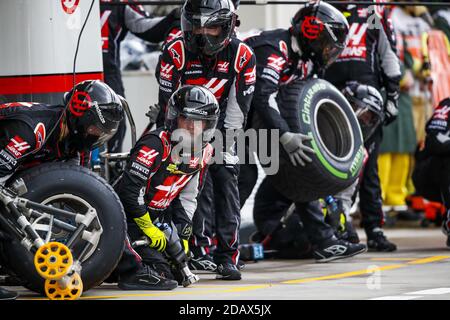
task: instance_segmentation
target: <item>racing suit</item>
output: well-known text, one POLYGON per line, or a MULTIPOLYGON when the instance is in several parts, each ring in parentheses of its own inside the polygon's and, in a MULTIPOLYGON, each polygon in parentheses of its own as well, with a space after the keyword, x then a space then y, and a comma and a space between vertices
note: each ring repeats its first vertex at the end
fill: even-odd
MULTIPOLYGON (((426 126, 426 134, 425 146, 423 149, 416 152, 416 165, 413 174, 413 181, 418 194, 426 198, 431 201, 444 202, 448 211, 450 208, 450 97, 440 102, 426 126)), ((450 231, 450 221, 447 215, 447 231, 450 231)))
POLYGON ((58 160, 70 160, 77 159, 81 165, 88 166, 90 154, 89 150, 71 150, 65 140, 60 141, 61 125, 59 122, 65 107, 59 105, 53 106, 44 104, 36 103, 14 102, 0 105, 0 184, 4 184, 16 171, 25 169, 46 162, 58 160), (53 127, 57 128, 52 132, 53 127))
MULTIPOLYGON (((295 124, 289 121, 296 118, 291 112, 295 112, 296 108, 287 108, 285 90, 294 85, 298 85, 297 81, 304 80, 313 75, 315 70, 311 61, 303 61, 298 53, 294 53, 290 31, 283 29, 263 32, 259 35, 246 39, 246 43, 254 50, 257 60, 257 66, 256 70, 257 78, 254 98, 252 104, 253 117, 259 116, 267 129, 280 129, 280 136, 287 132, 295 130, 295 124)), ((325 223, 323 215, 315 201, 307 203, 296 203, 297 211, 304 225, 309 238, 315 245, 332 238, 334 233, 332 228, 325 223)), ((240 178, 240 190, 243 198, 249 196, 256 180, 257 172, 256 165, 247 164, 240 178)), ((263 188, 257 192, 259 198, 273 199, 278 197, 281 203, 285 199, 281 194, 272 192, 271 188, 263 188)), ((265 201, 257 207, 261 208, 265 207, 271 212, 272 205, 265 201)), ((255 216, 258 211, 255 207, 255 216)), ((245 198, 240 202, 244 204, 245 198)), ((272 219, 267 219, 268 224, 272 219)))
MULTIPOLYGON (((174 22, 176 21, 175 12, 171 12, 168 16, 151 18, 141 5, 136 5, 131 1, 126 5, 118 6, 109 4, 111 1, 101 0, 101 28, 103 59, 104 81, 118 94, 125 97, 124 88, 121 75, 120 64, 120 44, 129 31, 138 37, 146 41, 154 43, 162 42, 174 22)), ((109 152, 121 152, 123 139, 124 139, 126 128, 126 119, 123 119, 120 125, 117 133, 108 143, 109 152)))
MULTIPOLYGON (((170 138, 170 133, 161 129, 144 134, 130 152, 130 159, 122 176, 115 187, 126 212, 128 227, 128 234, 132 241, 142 238, 144 234, 133 219, 141 217, 148 212, 152 221, 171 224, 175 225, 181 239, 188 240, 192 231, 192 218, 197 206, 197 197, 205 169, 212 154, 212 146, 208 144, 203 150, 200 156, 192 156, 189 163, 179 161, 172 153, 172 144, 170 138), (170 206, 170 214, 167 213, 170 206)), ((171 274, 166 260, 161 253, 147 246, 136 248, 137 253, 144 263, 161 272, 167 272, 166 276, 171 274)), ((137 267, 136 260, 136 255, 133 249, 127 246, 117 272, 121 274, 137 267)))
MULTIPOLYGON (((202 85, 209 89, 216 97, 219 103, 220 111, 217 129, 221 131, 224 137, 227 131, 240 129, 244 127, 254 91, 255 78, 255 58, 252 50, 246 44, 232 36, 230 43, 212 59, 206 59, 187 50, 182 38, 177 38, 165 44, 156 72, 157 80, 160 86, 159 95, 159 104, 164 112, 160 112, 158 123, 162 123, 166 105, 173 92, 181 85, 202 85)), ((224 159, 223 164, 213 164, 208 168, 208 173, 211 177, 212 184, 206 184, 203 189, 199 198, 199 207, 196 212, 196 217, 200 222, 214 212, 215 216, 216 235, 218 242, 214 255, 214 259, 217 264, 224 263, 236 264, 239 254, 238 249, 239 239, 238 234, 240 223, 240 208, 238 186, 238 177, 239 167, 235 143, 230 150, 215 150, 216 153, 220 152, 224 159), (215 211, 208 204, 212 198, 214 202, 215 211)), ((195 234, 201 245, 208 245, 211 241, 200 234, 195 234)))
MULTIPOLYGON (((325 71, 325 79, 329 81, 339 89, 343 89, 348 81, 356 81, 380 89, 385 88, 387 99, 397 105, 400 78, 401 74, 400 63, 395 50, 395 40, 391 25, 385 18, 380 20, 382 24, 376 29, 370 23, 370 11, 367 7, 347 5, 346 15, 350 26, 348 44, 336 61, 325 71)), ((363 226, 367 230, 382 226, 383 222, 383 214, 380 182, 377 161, 382 135, 382 129, 380 126, 369 140, 364 143, 369 155, 360 183, 360 209, 363 217, 362 222, 363 226)), ((387 12, 385 9, 379 16, 385 17, 387 12)))

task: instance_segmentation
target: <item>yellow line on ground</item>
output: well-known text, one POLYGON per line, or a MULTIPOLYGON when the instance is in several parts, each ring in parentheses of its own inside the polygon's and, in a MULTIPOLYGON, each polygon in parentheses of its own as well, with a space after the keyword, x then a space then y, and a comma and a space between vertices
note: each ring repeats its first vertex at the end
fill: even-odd
MULTIPOLYGON (((393 258, 391 259, 410 261, 406 263, 390 265, 370 268, 337 274, 324 276, 307 278, 283 281, 279 283, 254 285, 230 286, 224 286, 224 289, 210 290, 188 290, 190 289, 214 287, 214 286, 203 285, 195 286, 185 289, 180 289, 180 291, 159 292, 139 294, 126 294, 114 295, 92 296, 86 296, 79 298, 84 300, 93 299, 116 299, 130 297, 160 297, 167 296, 190 295, 206 294, 225 293, 241 292, 267 288, 281 284, 296 284, 327 280, 341 279, 368 274, 378 271, 392 270, 410 266, 413 265, 425 264, 443 260, 450 259, 450 256, 433 256, 425 258, 412 260, 408 258, 393 258)), ((29 298, 27 299, 20 299, 23 300, 48 300, 45 298, 29 298)), ((375 261, 376 258, 370 259, 375 261)), ((383 258, 387 260, 391 258, 383 258)))
MULTIPOLYGON (((151 293, 137 294, 121 294, 117 295, 89 296, 84 296, 80 298, 81 300, 104 299, 111 299, 141 297, 158 297, 167 296, 190 295, 206 294, 217 293, 230 293, 247 291, 266 288, 273 286, 270 284, 265 284, 263 285, 256 285, 235 287, 233 288, 228 287, 224 290, 204 290, 186 291, 181 291, 184 289, 180 289, 180 291, 158 292, 151 293)), ((47 300, 49 299, 43 298, 32 298, 26 300, 47 300)), ((194 289, 194 287, 188 289, 194 289)))
POLYGON ((392 258, 372 258, 369 260, 376 261, 412 261, 418 259, 416 258, 396 258, 390 257, 392 258))
POLYGON ((337 274, 318 277, 298 279, 294 280, 290 280, 281 282, 281 283, 286 284, 295 284, 312 282, 326 280, 330 280, 346 278, 356 276, 373 273, 373 272, 378 271, 397 269, 407 265, 401 264, 391 265, 381 267, 373 268, 369 268, 361 270, 354 271, 337 274))
POLYGON ((424 264, 438 261, 448 259, 450 259, 450 256, 435 256, 431 257, 415 260, 407 263, 410 264, 414 264, 412 265, 419 264, 424 264))

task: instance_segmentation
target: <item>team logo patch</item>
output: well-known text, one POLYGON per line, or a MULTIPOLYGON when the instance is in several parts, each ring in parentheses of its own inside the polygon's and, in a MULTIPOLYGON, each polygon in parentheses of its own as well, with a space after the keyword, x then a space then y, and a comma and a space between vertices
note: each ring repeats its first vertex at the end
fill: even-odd
POLYGON ((197 168, 197 167, 199 163, 200 158, 198 157, 194 157, 196 158, 192 158, 189 163, 189 168, 197 168))
POLYGON ((318 18, 314 16, 307 16, 303 22, 302 21, 301 30, 302 34, 307 38, 313 40, 317 38, 320 35, 324 28, 324 25, 322 21, 318 18))
POLYGON ((435 110, 433 115, 433 119, 437 119, 447 121, 449 116, 450 110, 450 106, 446 105, 439 105, 435 110))
POLYGON ((169 46, 168 49, 169 53, 172 58, 175 65, 178 70, 182 69, 184 66, 185 61, 184 46, 182 40, 178 40, 169 46))
POLYGON ((269 57, 268 58, 267 63, 267 67, 268 67, 278 72, 281 72, 283 69, 286 63, 286 60, 282 57, 279 56, 275 54, 273 54, 269 57))
POLYGON ((367 54, 366 40, 368 25, 367 23, 360 24, 358 23, 353 23, 350 27, 348 39, 350 40, 347 45, 340 55, 339 57, 340 59, 347 58, 360 58, 365 59, 367 54))
POLYGON ((88 93, 83 92, 75 92, 69 104, 69 109, 73 116, 77 117, 81 117, 88 109, 90 109, 92 101, 88 93))
POLYGON ((171 82, 173 74, 173 69, 175 66, 168 63, 164 63, 164 61, 161 61, 160 73, 160 77, 171 82))
POLYGON ((136 160, 140 163, 147 167, 151 167, 159 153, 156 150, 148 148, 149 147, 144 146, 139 150, 139 154, 136 160))
POLYGON ((15 137, 11 139, 9 144, 6 147, 9 152, 17 159, 22 157, 27 151, 27 150, 31 148, 31 146, 25 141, 20 137, 16 135, 15 137))
POLYGON ((156 187, 157 192, 155 194, 153 198, 150 202, 150 207, 157 210, 161 210, 166 209, 186 185, 190 180, 194 176, 190 175, 173 175, 166 178, 162 184, 156 187))
POLYGON ((181 30, 177 28, 173 28, 169 33, 165 42, 167 43, 172 41, 173 40, 182 36, 183 34, 181 30))
POLYGON ((36 140, 36 150, 41 148, 43 145, 45 141, 46 135, 46 131, 45 126, 43 123, 39 123, 36 127, 34 131, 36 140))
POLYGON ((217 71, 220 72, 224 73, 228 73, 229 69, 229 64, 231 63, 227 62, 221 61, 217 64, 217 71))
POLYGON ((285 41, 281 40, 279 43, 280 50, 286 59, 288 59, 288 47, 285 41))
POLYGON ((256 81, 256 66, 254 67, 246 70, 246 71, 244 75, 245 79, 245 84, 248 85, 254 84, 256 81))
POLYGON ((367 18, 368 16, 368 8, 359 8, 357 9, 358 17, 363 18, 367 18))
POLYGON ((240 43, 238 48, 236 57, 235 62, 235 71, 239 74, 242 70, 250 60, 253 53, 249 47, 243 43, 240 43))

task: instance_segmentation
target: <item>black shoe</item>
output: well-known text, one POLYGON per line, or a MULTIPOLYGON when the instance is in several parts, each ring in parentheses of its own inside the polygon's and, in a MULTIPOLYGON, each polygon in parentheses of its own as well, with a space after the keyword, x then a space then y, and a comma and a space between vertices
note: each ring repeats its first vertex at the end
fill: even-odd
POLYGON ((316 261, 321 263, 351 257, 356 255, 367 251, 366 245, 362 244, 353 244, 344 240, 340 240, 333 238, 323 243, 319 248, 314 251, 314 257, 316 261))
POLYGON ((206 271, 215 273, 217 269, 217 266, 210 255, 206 254, 198 257, 192 257, 188 263, 190 270, 202 271, 206 271))
POLYGON ((221 263, 223 264, 218 264, 217 269, 217 274, 216 279, 225 280, 241 280, 241 274, 236 265, 229 263, 221 263))
POLYGON ((120 276, 118 284, 118 287, 123 290, 171 290, 175 289, 178 285, 177 281, 172 280, 165 278, 160 275, 155 271, 145 264, 144 267, 139 270, 135 273, 124 276, 120 276))
POLYGON ((384 234, 382 229, 378 227, 375 228, 371 230, 366 230, 367 236, 367 243, 369 250, 370 251, 387 252, 391 252, 397 250, 397 246, 393 243, 388 240, 384 234))
POLYGON ((14 300, 18 297, 18 293, 13 291, 7 290, 1 287, 0 288, 0 300, 14 300))

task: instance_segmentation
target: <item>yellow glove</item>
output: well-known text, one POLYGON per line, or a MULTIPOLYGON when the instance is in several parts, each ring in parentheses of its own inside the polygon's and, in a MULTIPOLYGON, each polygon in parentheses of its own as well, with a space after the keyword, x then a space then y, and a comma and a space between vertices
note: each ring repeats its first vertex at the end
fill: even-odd
POLYGON ((188 254, 189 252, 189 244, 188 240, 184 239, 181 239, 181 243, 182 243, 185 254, 189 256, 188 254))
POLYGON ((164 233, 152 223, 149 213, 148 212, 142 216, 138 218, 134 218, 134 220, 139 227, 143 232, 151 241, 149 246, 161 252, 165 251, 167 243, 167 241, 164 233))

